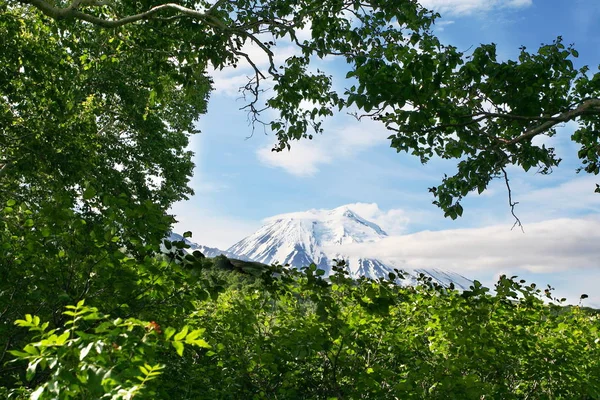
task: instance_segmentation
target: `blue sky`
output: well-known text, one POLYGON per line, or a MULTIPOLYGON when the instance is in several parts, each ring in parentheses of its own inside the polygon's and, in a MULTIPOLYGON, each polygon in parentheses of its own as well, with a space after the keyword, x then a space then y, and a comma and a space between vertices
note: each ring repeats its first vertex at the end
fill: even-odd
MULTIPOLYGON (((447 267, 490 284, 500 273, 515 274, 542 285, 550 283, 575 302, 581 292, 589 294, 588 304, 600 306, 600 292, 595 285, 600 279, 600 196, 592 193, 600 178, 575 174, 577 148, 568 140, 575 125, 569 124, 560 128, 557 136, 544 141, 556 148, 564 163, 549 177, 509 169, 518 214, 525 226, 525 233, 511 229, 512 221, 503 182, 496 181, 480 196, 473 194, 464 202, 464 217, 455 221, 444 218, 441 211, 431 204, 432 197, 427 188, 439 184, 444 173, 453 174, 455 163, 435 159, 423 167, 416 158, 389 148, 388 133, 377 123, 366 121, 360 122, 342 113, 327 121, 324 134, 313 141, 293 142, 291 152, 271 153, 274 136, 258 130, 252 135, 237 90, 248 71, 236 69, 214 73, 215 87, 207 113, 198 123, 202 133, 193 137, 191 144, 196 167, 192 185, 197 194, 188 201, 177 204, 173 210, 180 222, 176 226, 177 232, 192 230, 194 242, 226 248, 259 228, 263 219, 278 214, 313 209, 327 209, 350 203, 377 222, 394 237, 379 251, 422 267, 447 267)), ((523 44, 532 51, 561 35, 566 43, 574 43, 580 54, 577 65, 588 64, 594 71, 599 62, 600 35, 596 33, 600 22, 600 1, 594 0, 423 0, 422 4, 442 13, 435 30, 442 41, 464 50, 482 43, 496 42, 500 58, 514 58, 523 44)), ((333 59, 318 62, 318 67, 334 75, 339 89, 347 85, 343 80, 342 65, 333 59)), ((283 44, 279 49, 279 58, 284 59, 294 51, 283 44)))

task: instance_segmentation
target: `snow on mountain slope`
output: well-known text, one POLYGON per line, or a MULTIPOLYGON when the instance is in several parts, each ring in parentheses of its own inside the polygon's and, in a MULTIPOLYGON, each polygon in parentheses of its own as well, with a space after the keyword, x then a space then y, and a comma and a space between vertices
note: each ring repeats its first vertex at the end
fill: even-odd
MULTIPOLYGON (((330 210, 312 210, 304 212, 285 214, 268 219, 266 224, 256 232, 230 247, 228 252, 267 264, 275 263, 288 264, 297 268, 308 265, 313 262, 320 268, 329 273, 333 258, 344 258, 342 254, 326 254, 322 248, 352 243, 372 242, 387 236, 385 232, 378 226, 362 218, 345 206, 330 210)), ((367 275, 368 276, 381 275, 391 270, 382 263, 376 260, 356 259, 349 263, 350 271, 353 276, 367 275)))
MULTIPOLYGON (((377 225, 359 216, 346 205, 330 210, 311 210, 304 212, 284 214, 269 218, 259 230, 230 247, 227 252, 241 258, 269 264, 276 263, 287 264, 298 269, 313 263, 330 274, 333 259, 344 259, 351 276, 356 278, 363 276, 374 278, 385 276, 394 271, 394 265, 378 259, 351 257, 342 253, 342 245, 354 243, 366 243, 375 242, 387 237, 386 233, 377 225)), ((458 274, 437 269, 408 270, 404 269, 407 274, 405 284, 413 284, 420 273, 432 278, 433 281, 446 286, 452 283, 458 288, 467 289, 473 282, 458 274)))
MULTIPOLYGON (((196 244, 175 233, 170 234, 169 241, 184 240, 190 247, 189 251, 200 250, 206 257, 214 257, 222 254, 230 258, 267 264, 287 264, 295 268, 301 268, 314 263, 329 276, 334 259, 345 260, 350 276, 357 278, 363 276, 371 278, 385 277, 396 268, 395 263, 379 259, 352 256, 343 253, 346 244, 374 243, 387 237, 387 233, 376 224, 361 217, 348 206, 343 206, 330 210, 316 210, 278 215, 267 219, 262 227, 253 234, 236 243, 227 250, 222 250, 196 244)), ((453 272, 436 269, 408 269, 405 266, 398 268, 404 272, 405 279, 402 283, 408 285, 415 284, 420 273, 432 278, 433 282, 446 286, 452 283, 459 289, 467 289, 474 283, 463 276, 453 272)))
POLYGON ((431 277, 433 281, 443 286, 448 286, 452 283, 457 289, 466 290, 473 285, 473 281, 457 273, 450 271, 441 270, 436 268, 432 268, 430 269, 415 269, 410 272, 415 276, 418 276, 419 273, 423 273, 425 275, 431 277))

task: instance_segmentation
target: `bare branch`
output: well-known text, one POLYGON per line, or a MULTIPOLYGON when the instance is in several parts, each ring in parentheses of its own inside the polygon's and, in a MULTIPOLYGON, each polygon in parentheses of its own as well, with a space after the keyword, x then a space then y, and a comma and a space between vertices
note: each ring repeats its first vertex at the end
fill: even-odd
MULTIPOLYGON (((456 128, 465 127, 471 125, 476 124, 488 118, 488 116, 484 115, 479 116, 479 117, 471 119, 470 120, 463 123, 445 124, 436 126, 429 129, 427 129, 422 132, 427 133, 434 131, 449 128, 456 128)), ((470 116, 464 116, 467 117, 474 117, 481 114, 474 114, 470 116)))
POLYGON ((490 112, 486 111, 483 111, 471 114, 462 116, 459 118, 470 118, 482 116, 485 118, 500 118, 512 120, 531 121, 550 121, 565 122, 560 117, 544 116, 524 116, 511 114, 507 112, 505 113, 490 112))
POLYGON ((349 115, 353 117, 358 121, 361 121, 363 117, 364 118, 372 118, 380 116, 381 114, 384 110, 383 108, 379 108, 374 111, 375 112, 369 113, 359 114, 356 112, 346 113, 349 115))
POLYGON ((0 177, 1 177, 7 173, 9 164, 7 163, 9 162, 2 161, 4 162, 0 163, 0 177))
POLYGON ((515 206, 520 203, 516 202, 513 202, 512 197, 512 191, 510 186, 509 181, 508 175, 504 167, 500 167, 501 170, 504 176, 504 180, 508 191, 508 202, 511 209, 511 213, 515 220, 515 222, 512 227, 511 230, 516 226, 520 227, 522 232, 524 233, 524 229, 522 224, 520 220, 515 213, 515 206))
MULTIPOLYGON (((463 128, 477 124, 483 121, 489 121, 495 119, 500 119, 524 121, 537 121, 542 123, 527 129, 520 135, 511 139, 507 139, 490 134, 484 129, 476 128, 477 133, 487 136, 490 140, 494 141, 498 148, 514 145, 548 131, 558 124, 570 121, 580 116, 592 113, 600 113, 600 99, 594 98, 589 98, 580 102, 578 107, 553 116, 524 116, 504 113, 481 111, 466 115, 461 116, 458 118, 468 118, 466 122, 437 125, 421 131, 422 134, 443 130, 449 128, 463 128)), ((400 130, 387 126, 388 129, 396 132, 400 132, 400 130)))
POLYGON ((78 9, 79 5, 83 4, 88 5, 103 5, 108 2, 103 1, 95 2, 96 1, 75 0, 66 8, 55 7, 44 0, 20 0, 20 3, 29 4, 37 8, 46 15, 55 19, 77 19, 91 23, 106 28, 115 28, 143 20, 147 20, 155 17, 155 15, 167 10, 177 11, 182 15, 190 17, 199 20, 203 20, 212 25, 222 28, 226 28, 222 22, 210 14, 218 6, 222 4, 225 0, 220 0, 208 10, 204 12, 197 11, 174 3, 167 3, 156 6, 144 12, 113 20, 105 19, 83 12, 78 9))
POLYGON ((274 61, 274 54, 270 48, 266 46, 263 42, 250 32, 244 31, 236 32, 240 35, 248 38, 257 45, 264 51, 267 56, 269 60, 269 65, 268 72, 274 76, 279 75, 274 61))

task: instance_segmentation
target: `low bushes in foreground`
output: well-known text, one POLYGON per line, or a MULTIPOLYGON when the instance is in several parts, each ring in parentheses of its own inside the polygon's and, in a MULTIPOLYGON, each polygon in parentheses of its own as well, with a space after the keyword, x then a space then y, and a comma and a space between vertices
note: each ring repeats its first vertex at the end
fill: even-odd
POLYGON ((435 285, 423 278, 415 288, 398 286, 393 273, 387 279, 355 281, 347 277, 342 266, 334 267, 336 273, 326 280, 314 264, 300 273, 276 266, 249 274, 214 269, 209 259, 188 260, 188 269, 177 268, 194 277, 193 299, 181 298, 190 304, 177 329, 163 327, 168 310, 156 305, 154 321, 146 322, 135 319, 112 319, 81 303, 65 311, 73 318, 64 326, 51 331, 38 318, 30 316, 16 323, 30 329, 35 336, 25 349, 11 352, 24 365, 20 387, 0 389, 16 398, 30 396, 37 399, 105 398, 252 399, 600 399, 600 318, 596 312, 577 306, 565 306, 549 292, 503 276, 492 291, 475 282, 469 291, 461 292, 435 285))

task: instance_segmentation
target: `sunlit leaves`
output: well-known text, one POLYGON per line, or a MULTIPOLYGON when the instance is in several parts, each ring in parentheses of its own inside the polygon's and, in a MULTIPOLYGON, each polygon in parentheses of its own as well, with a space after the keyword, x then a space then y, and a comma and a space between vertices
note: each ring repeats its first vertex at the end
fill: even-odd
POLYGON ((575 369, 591 374, 597 374, 599 345, 591 345, 597 337, 599 320, 596 314, 561 305, 560 299, 549 305, 542 300, 550 292, 502 276, 494 293, 477 281, 463 293, 434 285, 424 277, 415 288, 400 288, 390 279, 351 281, 341 272, 331 278, 331 285, 322 285, 313 265, 300 274, 282 271, 281 277, 266 287, 250 285, 246 288, 233 285, 216 300, 201 302, 192 320, 206 328, 204 337, 212 346, 205 363, 198 364, 188 379, 196 379, 196 398, 212 395, 246 397, 276 387, 278 396, 284 398, 370 397, 379 398, 467 398, 520 396, 534 393, 540 384, 564 399, 584 393, 596 393, 599 388, 594 383, 581 388, 578 384, 551 383, 552 374, 574 374, 575 369), (548 361, 548 353, 569 352, 560 365, 548 361))
MULTIPOLYGON (((131 396, 144 390, 148 383, 158 377, 162 372, 164 365, 148 363, 155 358, 156 351, 164 348, 159 325, 154 322, 145 322, 133 318, 125 319, 118 318, 113 320, 99 314, 97 308, 85 306, 83 299, 75 306, 68 306, 64 314, 71 317, 63 331, 47 330, 48 322, 42 323, 38 316, 26 315, 25 319, 17 320, 15 324, 35 332, 39 341, 28 344, 20 351, 11 349, 10 353, 18 359, 27 361, 26 379, 31 382, 38 372, 47 371, 48 377, 34 392, 39 399, 51 398, 67 399, 77 396, 98 395, 102 394, 119 397, 126 393, 131 396), (132 374, 136 369, 141 375, 132 374), (70 387, 68 391, 62 391, 66 386, 70 387)), ((203 338, 204 329, 191 330, 186 325, 171 341, 177 352, 182 357, 184 345, 206 348, 211 348, 203 338)), ((175 330, 169 327, 165 331, 165 341, 169 340, 175 330)))

